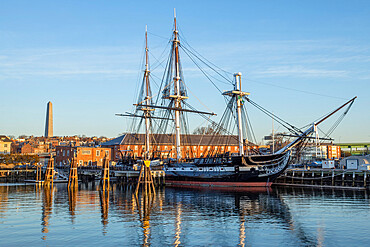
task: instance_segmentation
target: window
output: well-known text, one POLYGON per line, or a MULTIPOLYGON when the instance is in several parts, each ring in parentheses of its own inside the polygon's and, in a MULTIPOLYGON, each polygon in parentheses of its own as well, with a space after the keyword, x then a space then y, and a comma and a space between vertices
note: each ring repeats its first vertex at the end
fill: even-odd
POLYGON ((228 151, 231 151, 231 147, 228 147, 228 151))
POLYGON ((194 152, 196 149, 195 145, 193 148, 194 152))
POLYGON ((96 156, 100 156, 100 150, 96 150, 96 156))
POLYGON ((200 150, 203 151, 203 146, 200 146, 200 150))
POLYGON ((187 146, 186 149, 189 150, 189 146, 187 146))
POLYGON ((7 144, 4 144, 4 147, 7 147, 7 144))
POLYGON ((239 150, 238 149, 238 147, 235 147, 235 151, 239 150))
POLYGON ((130 150, 130 146, 127 146, 127 150, 130 150))
POLYGON ((82 150, 82 155, 91 155, 91 150, 82 150))
POLYGON ((63 156, 65 156, 65 150, 63 150, 63 156))
POLYGON ((209 145, 207 148, 208 152, 211 148, 209 145))
POLYGON ((84 160, 79 160, 80 167, 81 165, 82 167, 83 161, 84 160))
POLYGON ((109 151, 107 150, 106 149, 105 153, 108 158, 109 155, 109 151))
POLYGON ((67 150, 67 156, 69 156, 70 152, 71 151, 67 150))
POLYGON ((165 150, 169 149, 167 148, 169 147, 165 146, 165 150))
POLYGON ((138 150, 138 146, 135 146, 135 150, 138 150))

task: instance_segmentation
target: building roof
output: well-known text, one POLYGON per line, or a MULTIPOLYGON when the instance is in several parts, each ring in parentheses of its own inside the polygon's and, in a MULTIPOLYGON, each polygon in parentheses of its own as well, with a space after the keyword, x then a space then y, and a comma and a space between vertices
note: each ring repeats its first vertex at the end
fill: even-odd
POLYGON ((121 135, 123 136, 120 136, 109 141, 102 143, 101 142, 101 146, 106 146, 121 145, 123 140, 125 136, 126 135, 121 135))
MULTIPOLYGON (((181 135, 181 145, 185 146, 186 145, 192 145, 190 146, 199 145, 238 145, 238 141, 237 136, 233 135, 181 135)), ((127 145, 144 145, 145 141, 145 134, 126 134, 111 140, 107 142, 102 143, 101 146, 127 145)), ((175 135, 171 134, 153 134, 150 141, 152 145, 175 145, 176 141, 175 140, 175 135)))
POLYGON ((0 135, 0 141, 3 142, 12 142, 8 137, 4 135, 0 135))

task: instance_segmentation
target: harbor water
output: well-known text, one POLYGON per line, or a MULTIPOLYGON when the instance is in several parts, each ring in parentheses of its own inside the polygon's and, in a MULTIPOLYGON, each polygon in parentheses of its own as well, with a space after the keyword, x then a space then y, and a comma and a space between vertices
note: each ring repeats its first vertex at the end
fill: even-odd
POLYGON ((68 190, 66 184, 55 184, 50 188, 39 187, 35 185, 15 184, 0 184, 0 232, 1 246, 154 246, 368 246, 370 241, 369 229, 370 223, 370 202, 366 191, 338 190, 324 190, 309 188, 277 188, 240 191, 163 188, 158 189, 156 195, 147 199, 142 195, 134 196, 134 188, 113 185, 109 192, 101 192, 97 184, 88 183, 80 184, 77 190, 68 190))

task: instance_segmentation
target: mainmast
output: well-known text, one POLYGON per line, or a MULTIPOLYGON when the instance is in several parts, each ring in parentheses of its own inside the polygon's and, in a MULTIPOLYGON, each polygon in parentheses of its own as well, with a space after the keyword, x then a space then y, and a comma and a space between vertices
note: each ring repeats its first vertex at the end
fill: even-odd
POLYGON ((243 97, 247 95, 250 95, 250 93, 244 92, 241 91, 241 75, 243 75, 239 72, 234 74, 235 79, 234 90, 232 91, 227 91, 223 93, 223 95, 227 95, 233 98, 231 99, 236 101, 236 110, 237 120, 238 136, 239 150, 239 154, 240 156, 244 155, 244 141, 243 136, 244 136, 243 132, 242 123, 242 107, 243 97))
MULTIPOLYGON (((175 61, 174 60, 175 66, 174 67, 175 71, 173 81, 174 79, 174 95, 170 95, 170 97, 174 99, 175 103, 175 108, 180 109, 182 100, 187 98, 186 96, 182 96, 180 90, 180 75, 179 54, 179 46, 180 42, 178 38, 178 33, 176 19, 176 13, 174 13, 174 30, 173 49, 175 61)), ((180 112, 179 110, 175 110, 175 125, 176 147, 176 156, 177 160, 181 160, 181 144, 180 133, 181 135, 180 126, 180 112)))

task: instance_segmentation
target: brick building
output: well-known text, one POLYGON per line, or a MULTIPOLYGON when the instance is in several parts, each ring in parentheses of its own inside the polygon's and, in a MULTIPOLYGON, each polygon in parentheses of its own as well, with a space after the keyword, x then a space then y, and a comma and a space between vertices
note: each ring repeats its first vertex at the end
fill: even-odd
POLYGON ((326 151, 327 159, 337 159, 341 158, 341 147, 336 145, 327 145, 326 147, 326 151))
POLYGON ((80 166, 102 166, 104 156, 106 156, 109 161, 112 160, 112 153, 110 148, 95 147, 73 146, 57 146, 56 149, 55 165, 67 165, 71 161, 75 152, 77 155, 77 161, 80 166))
MULTIPOLYGON (((209 155, 213 155, 217 153, 239 153, 239 148, 237 136, 227 135, 182 135, 181 138, 182 146, 182 158, 188 158, 205 157, 209 155)), ((102 147, 107 147, 112 149, 114 161, 117 161, 123 157, 131 156, 132 157, 141 157, 145 151, 145 134, 126 134, 101 144, 102 147)), ((151 136, 151 152, 154 158, 176 158, 175 135, 156 134, 151 136)), ((248 153, 249 149, 257 149, 258 145, 245 145, 245 153, 248 153)))

